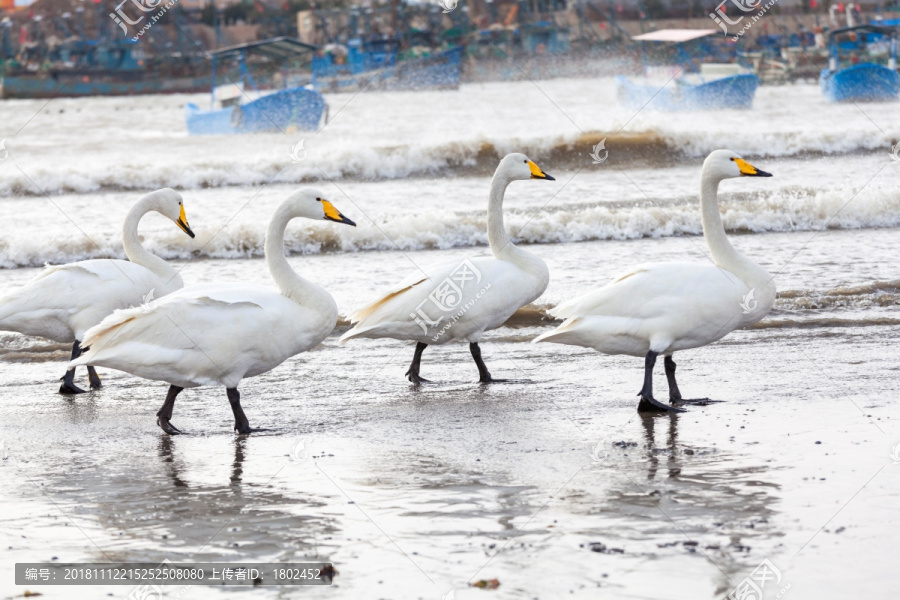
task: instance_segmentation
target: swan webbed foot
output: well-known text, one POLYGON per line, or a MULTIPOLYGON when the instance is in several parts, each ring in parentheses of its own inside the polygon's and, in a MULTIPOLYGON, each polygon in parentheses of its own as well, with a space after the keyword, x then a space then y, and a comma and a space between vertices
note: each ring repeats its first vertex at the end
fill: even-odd
POLYGON ((637 395, 641 397, 638 407, 638 412, 672 412, 672 413, 687 412, 683 409, 679 408, 660 402, 651 396, 644 395, 642 392, 637 395))
POLYGON ((409 381, 418 386, 422 383, 431 383, 430 381, 420 376, 419 373, 422 354, 427 346, 427 344, 420 342, 418 342, 415 349, 413 359, 408 370, 405 374, 409 381))
POLYGON ((673 404, 689 404, 701 406, 706 406, 712 404, 724 402, 722 401, 712 400, 708 398, 684 399, 679 397, 678 399, 672 401, 673 404))
POLYGON ((70 395, 74 395, 79 394, 86 393, 86 390, 80 388, 73 383, 68 382, 64 380, 59 390, 59 394, 70 395))
POLYGON ((157 423, 163 431, 170 435, 176 435, 184 433, 176 427, 170 422, 173 412, 175 400, 177 396, 184 388, 172 384, 169 388, 164 404, 157 413, 157 423))
POLYGON ((271 430, 267 428, 254 428, 249 426, 249 423, 240 424, 235 421, 234 430, 238 435, 245 435, 253 433, 269 431, 271 430))
POLYGON ((512 381, 508 379, 496 379, 491 377, 488 372, 486 377, 482 376, 480 379, 480 384, 503 383, 508 383, 512 381))
POLYGON ((421 383, 432 383, 432 381, 420 376, 417 372, 413 372, 411 368, 405 374, 409 381, 418 387, 421 383))
MULTIPOLYGON (((59 390, 60 394, 70 395, 86 393, 86 391, 76 386, 74 382, 75 369, 74 367, 67 370, 65 374, 60 380, 63 382, 59 390)), ((82 349, 78 340, 76 340, 73 345, 70 360, 73 361, 81 355, 82 349)))
POLYGON ((90 385, 91 390, 97 390, 102 388, 102 383, 101 379, 92 366, 87 367, 90 385))
POLYGON ((166 418, 162 416, 158 416, 157 423, 162 430, 166 433, 170 435, 176 435, 184 433, 176 427, 166 418))

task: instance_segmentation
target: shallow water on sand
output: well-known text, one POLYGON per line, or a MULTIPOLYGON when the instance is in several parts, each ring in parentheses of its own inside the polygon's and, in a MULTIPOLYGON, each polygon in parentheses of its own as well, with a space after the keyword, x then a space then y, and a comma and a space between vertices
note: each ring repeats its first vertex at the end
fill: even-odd
MULTIPOLYGON (((777 272, 782 295, 766 326, 735 332, 717 345, 676 355, 682 392, 726 401, 677 416, 642 417, 634 413, 642 361, 569 347, 525 343, 549 325, 529 315, 487 335, 483 354, 494 375, 515 381, 483 388, 464 344, 426 349, 422 374, 438 383, 413 390, 403 377, 413 348, 390 340, 361 340, 339 347, 335 333, 318 348, 240 386, 250 423, 270 430, 242 438, 230 434, 231 414, 222 389, 186 390, 179 398, 173 422, 189 434, 168 439, 153 423, 166 386, 104 369, 104 390, 70 400, 53 393, 67 349, 27 338, 0 361, 4 417, 0 429, 7 458, 3 462, 2 581, 10 581, 13 561, 197 560, 333 561, 340 573, 326 593, 339 598, 442 598, 453 588, 457 599, 487 593, 467 586, 470 581, 498 578, 498 598, 619 597, 721 597, 768 558, 796 597, 881 597, 897 583, 888 544, 900 529, 893 502, 900 490, 890 455, 900 436, 896 403, 898 372, 892 349, 898 342, 895 294, 900 267, 882 259, 898 243, 896 229, 737 235, 735 245, 777 272), (858 281, 881 281, 877 286, 851 288, 858 281)), ((676 237, 530 247, 546 259, 555 276, 544 300, 548 305, 610 278, 629 259, 701 260, 702 238, 676 237)), ((447 256, 466 256, 473 248, 434 251, 346 253, 291 257, 292 264, 315 281, 326 282, 344 313, 398 272, 447 256)), ((267 281, 262 259, 192 261, 185 270, 185 280, 267 281)), ((47 597, 99 597, 101 588, 43 588, 47 597)), ((300 597, 314 592, 258 590, 265 597, 300 597)), ((212 597, 221 592, 194 586, 185 597, 212 597)), ((6 280, 24 280, 32 269, 0 272, 6 280)), ((102 588, 102 593, 126 598, 129 588, 102 588)), ((665 381, 659 372, 657 393, 665 398, 665 381)))

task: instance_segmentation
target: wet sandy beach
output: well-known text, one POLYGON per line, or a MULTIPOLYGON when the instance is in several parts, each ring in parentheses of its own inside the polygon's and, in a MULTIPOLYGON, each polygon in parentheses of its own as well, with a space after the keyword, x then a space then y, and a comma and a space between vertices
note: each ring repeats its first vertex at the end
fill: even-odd
MULTIPOLYGON (((675 416, 640 417, 635 411, 642 361, 567 347, 537 346, 525 343, 546 327, 527 322, 490 333, 483 350, 494 375, 515 381, 482 387, 464 344, 427 349, 422 374, 438 382, 415 391, 403 378, 412 346, 384 340, 337 345, 338 330, 318 348, 240 386, 250 423, 269 431, 235 437, 225 394, 215 388, 184 391, 172 419, 187 435, 168 438, 153 423, 166 386, 105 370, 103 391, 69 400, 51 391, 66 349, 29 346, 0 362, 5 402, 0 438, 4 440, 3 537, 3 581, 9 582, 14 561, 213 561, 217 560, 332 561, 340 572, 331 588, 244 591, 263 597, 408 598, 480 598, 675 598, 722 597, 766 559, 780 571, 779 590, 797 598, 858 596, 878 599, 897 586, 889 544, 900 528, 894 500, 900 489, 891 452, 899 441, 895 311, 876 306, 888 291, 856 297, 788 293, 762 327, 738 331, 713 346, 676 355, 683 392, 725 401, 675 416), (467 584, 497 578, 501 587, 487 592, 467 584)), ((866 241, 871 257, 897 243, 892 229, 823 233, 811 243, 806 233, 742 237, 736 243, 778 248, 771 260, 786 260, 801 243, 850 249, 866 241)), ((611 262, 591 276, 607 280, 620 250, 632 256, 669 247, 674 261, 696 252, 689 239, 673 239, 579 244, 582 257, 603 250, 611 262)), ((196 267, 211 277, 234 271, 265 281, 260 259, 200 262, 196 267)), ((295 267, 325 278, 327 273, 345 272, 346 254, 292 257, 295 267)), ((128 597, 129 588, 42 588, 48 598, 128 597)), ((786 264, 780 280, 799 283, 823 258, 815 249, 786 264)), ((895 267, 860 256, 854 269, 888 281, 899 277, 895 267)), ((552 300, 591 283, 571 274, 558 277, 546 296, 552 300)), ((535 247, 557 271, 565 272, 565 246, 535 247)), ((340 306, 350 302, 357 285, 332 285, 340 306)), ((381 277, 376 265, 398 260, 399 253, 371 257, 368 276, 381 277)), ((182 597, 216 597, 225 591, 191 586, 182 597)), ((410 253, 410 260, 427 262, 433 252, 410 253)), ((820 292, 848 278, 835 273, 820 292)), ((665 379, 658 374, 659 395, 665 395, 665 379)))

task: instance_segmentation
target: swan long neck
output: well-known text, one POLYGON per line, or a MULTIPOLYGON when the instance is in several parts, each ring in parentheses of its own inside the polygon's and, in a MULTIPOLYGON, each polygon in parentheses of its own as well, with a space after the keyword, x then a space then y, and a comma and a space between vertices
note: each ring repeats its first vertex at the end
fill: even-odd
POLYGON ((125 253, 130 261, 146 268, 164 280, 167 289, 177 289, 183 286, 182 278, 166 261, 150 252, 143 247, 138 234, 138 225, 143 216, 149 212, 157 210, 158 206, 157 198, 151 193, 136 203, 128 213, 124 221, 122 240, 125 253))
POLYGON ((771 276, 759 265, 735 249, 729 241, 720 215, 717 197, 717 193, 720 180, 704 172, 701 176, 701 217, 704 237, 716 265, 729 271, 736 275, 750 287, 755 287, 765 285, 771 280, 771 276))
POLYGON ((511 180, 498 171, 495 174, 491 183, 488 207, 487 225, 488 239, 493 255, 499 260, 510 262, 530 272, 542 272, 547 270, 545 263, 537 256, 518 247, 511 240, 505 228, 503 217, 503 203, 505 191, 511 180))
POLYGON ((265 254, 267 265, 272 276, 283 295, 300 305, 310 308, 324 314, 334 313, 335 319, 337 315, 337 308, 332 297, 322 288, 298 275, 289 264, 285 255, 284 244, 284 233, 289 222, 294 216, 283 204, 273 216, 268 227, 265 242, 265 254))

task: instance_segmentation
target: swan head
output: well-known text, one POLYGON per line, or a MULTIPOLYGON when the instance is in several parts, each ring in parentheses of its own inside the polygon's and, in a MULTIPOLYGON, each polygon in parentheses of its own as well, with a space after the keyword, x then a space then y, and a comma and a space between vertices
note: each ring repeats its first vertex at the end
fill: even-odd
POLYGON ((497 168, 497 173, 505 175, 510 181, 517 180, 539 179, 548 180, 555 180, 555 178, 543 172, 536 164, 523 154, 519 153, 511 153, 503 158, 497 168))
POLYGON ((709 176, 719 180, 741 177, 772 177, 770 173, 758 169, 746 161, 739 155, 731 150, 716 150, 709 154, 704 162, 703 171, 704 176, 709 176))
POLYGON ((150 202, 152 209, 173 221, 181 229, 193 239, 195 236, 188 223, 184 209, 182 196, 174 190, 170 188, 164 188, 153 192, 144 198, 150 202))
POLYGON ((320 190, 305 188, 294 193, 283 202, 281 209, 286 211, 294 217, 302 217, 314 220, 325 220, 350 225, 355 227, 356 223, 342 214, 325 196, 320 190))

